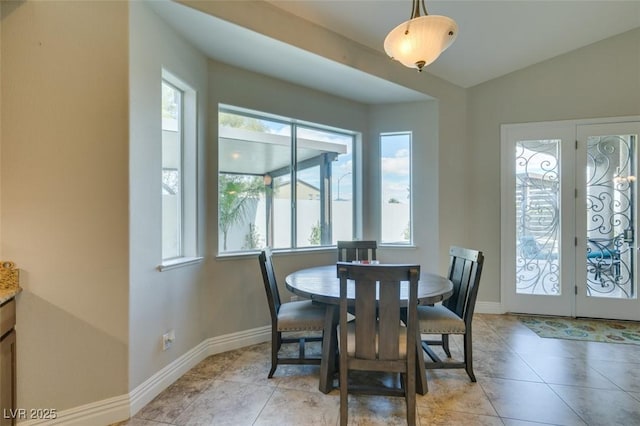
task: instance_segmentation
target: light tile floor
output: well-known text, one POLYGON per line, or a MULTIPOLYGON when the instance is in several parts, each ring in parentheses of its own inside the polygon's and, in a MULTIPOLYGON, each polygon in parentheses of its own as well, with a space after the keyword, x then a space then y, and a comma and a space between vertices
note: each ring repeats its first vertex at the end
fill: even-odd
MULTIPOLYGON (((477 383, 471 383, 463 369, 428 371, 429 393, 416 399, 419 425, 496 425, 519 426, 540 424, 563 425, 640 425, 640 346, 540 338, 519 322, 515 316, 478 314, 474 317, 474 360, 477 383)), ((279 366, 274 377, 267 380, 270 363, 270 343, 265 343, 209 357, 197 365, 121 426, 198 425, 339 425, 339 393, 336 389, 326 396, 318 391, 318 366, 279 366)), ((404 399, 374 396, 349 395, 349 423, 356 425, 405 425, 404 399)), ((452 343, 453 358, 462 356, 462 343, 456 336, 452 343)))

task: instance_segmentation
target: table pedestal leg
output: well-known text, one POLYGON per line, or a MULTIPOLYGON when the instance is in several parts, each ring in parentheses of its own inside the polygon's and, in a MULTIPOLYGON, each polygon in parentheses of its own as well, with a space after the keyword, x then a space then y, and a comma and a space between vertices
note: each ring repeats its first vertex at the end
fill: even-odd
POLYGON ((327 395, 333 388, 333 381, 336 365, 337 341, 338 305, 328 304, 326 308, 323 336, 322 357, 320 367, 320 377, 319 390, 327 395))

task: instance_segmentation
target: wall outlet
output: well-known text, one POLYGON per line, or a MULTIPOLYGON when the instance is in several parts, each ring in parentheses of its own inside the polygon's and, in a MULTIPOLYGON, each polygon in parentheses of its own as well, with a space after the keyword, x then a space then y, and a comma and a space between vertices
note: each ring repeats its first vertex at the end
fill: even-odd
POLYGON ((174 330, 170 330, 170 331, 162 335, 162 350, 165 351, 170 348, 172 344, 175 339, 175 334, 174 330))

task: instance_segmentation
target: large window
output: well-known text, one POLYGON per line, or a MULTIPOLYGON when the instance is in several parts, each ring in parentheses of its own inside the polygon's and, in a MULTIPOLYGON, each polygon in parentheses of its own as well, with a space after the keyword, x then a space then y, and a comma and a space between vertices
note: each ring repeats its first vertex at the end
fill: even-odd
POLYGON ((381 178, 381 244, 398 244, 407 245, 412 243, 412 196, 411 173, 411 133, 405 132, 403 133, 393 133, 381 134, 380 138, 381 178))
POLYGON ((164 266, 181 262, 186 258, 196 257, 196 145, 196 96, 194 91, 183 82, 163 70, 163 78, 161 86, 162 100, 161 115, 162 119, 162 265, 164 266))
POLYGON ((285 249, 333 245, 339 240, 353 239, 354 190, 353 157, 354 133, 250 111, 221 107, 219 111, 219 142, 218 209, 219 253, 257 250, 266 246, 285 249))

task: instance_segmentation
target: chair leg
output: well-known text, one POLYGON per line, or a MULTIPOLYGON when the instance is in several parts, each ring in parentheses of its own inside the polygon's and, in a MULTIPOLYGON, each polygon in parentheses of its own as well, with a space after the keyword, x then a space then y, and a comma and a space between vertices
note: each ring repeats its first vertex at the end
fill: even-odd
MULTIPOLYGON (((340 426, 346 426, 348 422, 348 363, 346 350, 346 341, 343 341, 344 347, 339 352, 339 377, 340 399, 340 426)), ((340 331, 344 333, 344 330, 340 331)))
POLYGON ((472 338, 470 330, 466 330, 468 331, 464 335, 464 357, 465 369, 472 382, 476 382, 476 378, 473 371, 472 343, 472 338))
POLYGON ((339 373, 340 379, 340 426, 346 426, 348 422, 348 377, 346 369, 341 369, 339 373))
POLYGON ((416 422, 416 375, 409 372, 404 376, 406 377, 405 396, 406 400, 407 418, 407 422, 408 426, 415 426, 416 422))
POLYGON ((443 349, 449 359, 450 358, 452 357, 450 350, 449 343, 449 335, 447 334, 443 334, 442 337, 442 345, 443 349))
POLYGON ((271 368, 267 378, 272 378, 272 377, 276 370, 278 362, 278 355, 279 349, 281 345, 281 334, 275 330, 272 330, 272 342, 271 347, 272 345, 271 358, 271 368))

